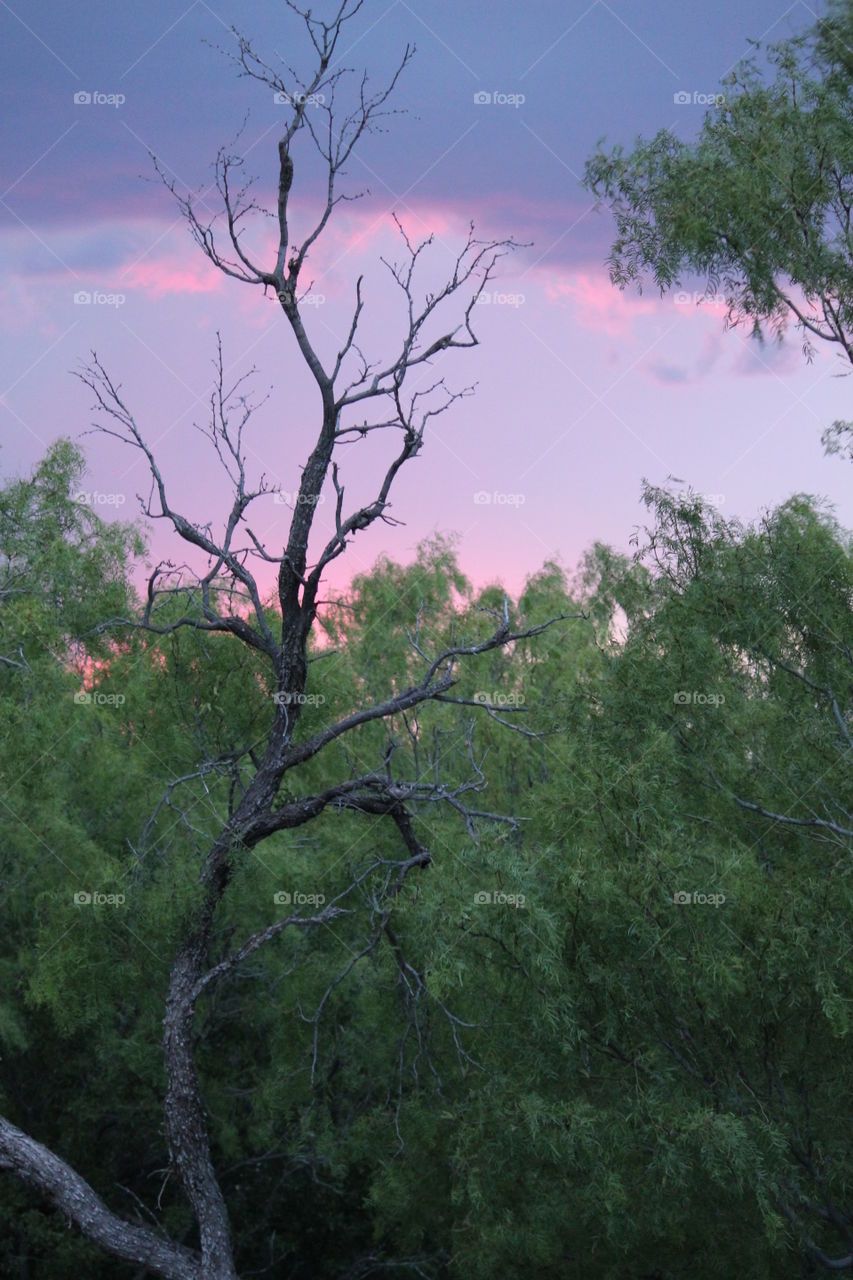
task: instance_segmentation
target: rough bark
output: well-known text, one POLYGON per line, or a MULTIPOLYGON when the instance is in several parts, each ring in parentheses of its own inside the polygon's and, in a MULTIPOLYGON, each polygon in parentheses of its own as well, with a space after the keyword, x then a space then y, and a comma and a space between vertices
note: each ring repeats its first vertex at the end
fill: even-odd
POLYGON ((0 1169, 9 1170, 29 1186, 41 1194, 79 1228, 88 1239, 116 1257, 144 1265, 152 1272, 169 1280, 203 1280, 204 1273, 196 1253, 110 1211, 88 1183, 57 1155, 0 1116, 0 1169))

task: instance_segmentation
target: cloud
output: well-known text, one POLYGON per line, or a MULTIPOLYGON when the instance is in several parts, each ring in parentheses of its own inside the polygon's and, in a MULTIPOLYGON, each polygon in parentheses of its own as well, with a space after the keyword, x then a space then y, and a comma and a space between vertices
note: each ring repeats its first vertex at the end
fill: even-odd
MULTIPOLYGON (((399 260, 404 247, 394 216, 414 247, 430 236, 435 238, 436 256, 449 253, 457 254, 464 244, 470 220, 465 218, 451 205, 433 202, 419 202, 397 207, 389 198, 388 204, 363 203, 345 208, 340 207, 310 252, 310 260, 306 268, 308 275, 339 273, 346 288, 350 287, 352 271, 347 269, 347 259, 357 260, 369 252, 377 263, 380 253, 399 260)), ((293 243, 298 244, 311 229, 314 209, 306 206, 298 209, 291 221, 293 243)), ((327 281, 333 289, 334 281, 327 281)))
POLYGON ((5 278, 12 276, 25 280, 70 281, 88 274, 114 271, 128 256, 135 246, 153 242, 158 232, 147 225, 109 222, 93 224, 83 228, 34 225, 7 225, 0 230, 0 270, 5 278))
POLYGON ((538 268, 533 274, 543 280, 546 298, 554 305, 570 308, 578 321, 585 326, 614 337, 624 337, 632 331, 635 320, 641 316, 661 313, 662 307, 659 300, 640 296, 632 292, 623 292, 613 285, 603 269, 598 275, 591 272, 556 272, 538 268))
MULTIPOLYGON (((591 283, 606 252, 605 220, 593 216, 591 201, 537 201, 518 193, 420 198, 414 193, 397 202, 391 193, 378 193, 355 202, 340 204, 310 254, 304 274, 306 285, 321 280, 324 295, 348 295, 365 259, 377 264, 380 253, 399 261, 401 247, 392 210, 414 244, 434 234, 433 266, 445 271, 464 242, 472 219, 479 239, 514 237, 523 247, 500 264, 501 274, 522 272, 551 280, 556 299, 570 300, 564 290, 581 290, 576 300, 587 305, 596 327, 615 334, 623 331, 617 317, 638 312, 636 299, 622 303, 603 276, 598 292, 591 283), (583 268, 573 281, 569 279, 573 262, 583 268)), ((59 220, 55 205, 49 218, 0 228, 0 274, 34 283, 49 282, 80 288, 139 289, 152 297, 212 293, 218 289, 216 270, 190 241, 183 221, 172 206, 159 215, 128 210, 126 201, 105 195, 84 222, 69 208, 59 220)), ((245 227, 245 243, 254 262, 271 265, 276 255, 276 221, 259 217, 245 227)), ((290 210, 291 240, 296 244, 310 233, 322 211, 322 194, 294 198, 290 210)), ((212 219, 218 207, 210 196, 201 211, 212 219)), ((224 246, 228 233, 219 221, 218 241, 224 246)))
POLYGON ((712 372, 715 377, 735 378, 778 377, 796 372, 801 365, 801 357, 796 341, 788 340, 781 343, 772 338, 761 343, 736 326, 726 331, 721 318, 723 310, 716 308, 699 321, 679 326, 677 335, 681 359, 674 359, 671 350, 665 358, 651 357, 642 364, 643 371, 652 381, 665 386, 690 386, 703 383, 712 372), (684 349, 692 336, 701 329, 705 329, 699 348, 694 354, 684 349))
MULTIPOLYGON (((663 385, 693 385, 701 382, 714 370, 725 350, 726 336, 724 329, 721 324, 708 330, 703 334, 701 346, 695 356, 681 363, 670 360, 649 359, 643 366, 644 372, 654 381, 663 385)), ((684 337, 684 326, 680 335, 684 337)))
POLYGON ((224 281, 222 274, 209 262, 196 253, 195 257, 188 251, 180 261, 168 257, 147 259, 132 263, 118 274, 123 288, 140 289, 155 298, 176 294, 207 294, 221 291, 224 281))
POLYGON ((212 293, 221 287, 223 277, 189 240, 182 225, 147 220, 138 222, 111 222, 94 224, 84 228, 5 227, 0 234, 0 272, 4 280, 34 292, 42 285, 54 292, 61 286, 73 291, 86 288, 128 292, 136 288, 154 297, 176 294, 212 293))

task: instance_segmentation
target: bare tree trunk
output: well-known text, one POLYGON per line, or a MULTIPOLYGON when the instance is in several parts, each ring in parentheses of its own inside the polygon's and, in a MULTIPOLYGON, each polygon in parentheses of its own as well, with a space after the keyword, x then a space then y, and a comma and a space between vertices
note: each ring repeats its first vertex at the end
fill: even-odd
POLYGON ((129 1262, 142 1263, 155 1273, 171 1280, 201 1280, 205 1276, 197 1254, 111 1212, 84 1179, 53 1153, 4 1119, 0 1117, 0 1168, 11 1171, 29 1186, 43 1195, 93 1242, 112 1254, 129 1262))
POLYGON ((168 1082, 164 1108, 167 1139, 171 1156, 199 1226, 203 1276, 208 1280, 237 1280, 231 1248, 231 1234, 226 1206, 212 1163, 207 1127, 192 1050, 192 1035, 195 1006, 193 992, 203 967, 203 939, 197 936, 182 950, 172 968, 164 1024, 164 1048, 168 1082))
MULTIPOLYGON (((334 781, 325 789, 281 805, 279 795, 284 775, 362 725, 400 715, 428 700, 451 701, 457 662, 535 635, 559 619, 514 632, 505 600, 487 637, 429 656, 413 638, 423 677, 400 692, 357 710, 294 744, 308 672, 308 645, 324 571, 357 534, 379 520, 395 525, 388 512, 390 490, 400 468, 419 453, 428 422, 473 390, 449 391, 442 376, 412 393, 405 389, 410 371, 422 372, 447 351, 475 347, 472 312, 503 254, 515 247, 512 241, 478 241, 472 226, 445 285, 417 300, 414 275, 433 238, 412 244, 398 220, 404 261, 385 264, 401 294, 407 318, 394 355, 369 362, 356 341, 363 308, 362 279, 357 280, 351 323, 331 369, 324 366, 313 346, 300 311, 299 275, 338 201, 337 181, 358 141, 385 112, 384 105, 413 52, 408 46, 387 87, 371 94, 363 77, 351 112, 335 116, 335 93, 344 70, 330 70, 341 31, 365 0, 343 0, 330 24, 287 0, 288 7, 301 17, 318 58, 313 76, 295 85, 264 63, 240 34, 235 60, 241 73, 286 96, 292 113, 278 145, 277 211, 279 242, 271 271, 251 262, 241 240, 243 220, 259 210, 238 172, 243 160, 221 150, 215 167, 231 258, 222 254, 214 225, 200 222, 193 202, 167 181, 200 248, 217 267, 234 279, 275 292, 301 357, 317 385, 322 409, 315 443, 306 462, 285 546, 280 553, 267 551, 245 521, 251 503, 270 494, 262 477, 254 490, 247 483, 243 431, 253 411, 238 383, 228 392, 220 344, 208 437, 234 486, 234 501, 219 538, 172 507, 153 451, 97 356, 81 376, 95 394, 104 432, 145 454, 153 483, 145 514, 169 522, 178 538, 209 557, 210 571, 190 584, 163 564, 152 573, 141 619, 111 619, 103 627, 139 627, 159 635, 185 628, 229 634, 265 657, 276 709, 261 760, 249 746, 212 761, 170 784, 166 799, 180 786, 215 769, 230 770, 239 799, 199 869, 203 898, 171 968, 164 1020, 165 1128, 171 1160, 199 1227, 200 1255, 115 1216, 67 1165, 6 1121, 0 1120, 0 1167, 11 1170, 62 1208, 91 1240, 119 1257, 137 1261, 171 1280, 237 1280, 227 1208, 214 1166, 209 1129, 193 1054, 193 1019, 200 994, 287 927, 321 927, 343 910, 334 903, 316 916, 292 916, 253 935, 217 963, 210 956, 216 913, 235 867, 260 840, 311 821, 330 806, 391 819, 404 846, 399 863, 374 862, 338 898, 346 898, 371 872, 382 869, 384 904, 390 903, 412 868, 428 866, 431 853, 415 838, 410 803, 448 803, 463 816, 469 832, 477 819, 508 820, 467 806, 464 795, 485 785, 468 737, 474 778, 452 790, 438 782, 413 782, 393 777, 390 748, 372 771, 334 781), (337 445, 399 431, 400 449, 381 475, 374 501, 345 513, 345 489, 334 456, 337 445), (288 204, 295 171, 291 148, 300 132, 311 141, 327 164, 328 184, 317 223, 301 244, 290 244, 288 204), (312 566, 307 557, 318 501, 329 480, 336 491, 335 529, 312 566), (249 563, 251 556, 277 566, 280 633, 276 638, 249 563), (450 330, 435 336, 438 319, 461 290, 466 299, 450 330), (310 116, 312 98, 323 103, 329 129, 320 128, 310 116), (181 592, 188 606, 184 616, 160 621, 181 592)), ((405 958, 402 943, 388 926, 390 906, 379 904, 380 925, 361 956, 387 938, 414 1002, 427 998, 425 984, 405 958)), ((458 1020, 433 996, 449 1020, 459 1053, 458 1020)), ((461 702, 491 716, 488 705, 461 702)), ((151 829, 164 799, 145 828, 151 829)))

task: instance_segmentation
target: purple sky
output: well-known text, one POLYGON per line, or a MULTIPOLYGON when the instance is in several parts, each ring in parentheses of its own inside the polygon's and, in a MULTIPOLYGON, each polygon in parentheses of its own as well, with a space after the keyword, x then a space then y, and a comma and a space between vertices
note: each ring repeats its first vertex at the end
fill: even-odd
MULTIPOLYGON (((478 584, 499 578, 514 591, 551 556, 571 567, 594 538, 624 548, 641 515, 640 477, 662 484, 669 473, 718 499, 724 514, 751 517, 799 490, 826 495, 849 526, 853 513, 844 463, 823 457, 819 434, 833 419, 850 416, 839 360, 825 351, 807 367, 794 333, 782 349, 760 348, 739 331, 724 333, 719 309, 613 290, 603 265, 612 224, 580 187, 579 176, 599 137, 623 144, 667 126, 690 138, 702 122, 702 105, 675 105, 674 93, 709 94, 755 38, 781 39, 815 20, 808 5, 771 0, 686 7, 681 0, 459 3, 446 0, 368 0, 344 42, 344 64, 386 74, 407 42, 417 42, 417 56, 399 84, 390 131, 370 139, 349 166, 350 190, 370 187, 369 197, 341 209, 309 265, 315 300, 306 323, 322 351, 336 350, 347 328, 355 277, 365 274, 367 338, 378 356, 400 328, 378 255, 394 253, 392 209, 416 236, 435 231, 439 267, 474 218, 480 233, 534 242, 503 263, 496 300, 478 310, 479 349, 450 355, 441 369, 457 387, 477 381, 478 393, 435 422, 422 456, 403 470, 391 498, 400 527, 380 526, 357 538, 333 577, 338 586, 384 552, 403 560, 435 529, 459 532, 461 566, 478 584), (477 91, 525 97, 520 105, 475 102, 477 91)), ((0 189, 3 342, 0 348, 0 463, 7 474, 27 471, 56 435, 77 436, 89 426, 91 394, 68 374, 94 348, 122 390, 159 458, 176 506, 218 526, 226 494, 194 422, 204 422, 217 327, 233 377, 257 365, 256 390, 272 392, 250 438, 250 464, 290 492, 316 431, 315 400, 280 308, 257 289, 222 278, 193 245, 168 195, 153 177, 149 149, 182 189, 208 185, 217 146, 232 138, 249 110, 244 139, 262 196, 275 190, 277 126, 283 112, 265 87, 238 78, 216 45, 229 46, 233 22, 268 56, 310 66, 301 24, 276 0, 64 4, 41 0, 25 5, 0 2, 0 82, 7 122, 0 189), (124 96, 122 105, 73 102, 80 92, 124 96), (78 304, 80 291, 123 300, 78 304)), ((130 517, 146 484, 141 460, 115 442, 90 435, 88 491, 106 497, 97 509, 130 517)), ((348 499, 370 499, 386 447, 378 437, 346 450, 341 461, 348 499)), ((319 194, 316 168, 296 150, 295 221, 304 232, 319 194)), ((284 538, 289 509, 267 498, 251 524, 270 547, 284 538)), ((158 528, 154 554, 179 553, 158 528)), ((331 501, 317 512, 321 533, 331 528, 331 501)))

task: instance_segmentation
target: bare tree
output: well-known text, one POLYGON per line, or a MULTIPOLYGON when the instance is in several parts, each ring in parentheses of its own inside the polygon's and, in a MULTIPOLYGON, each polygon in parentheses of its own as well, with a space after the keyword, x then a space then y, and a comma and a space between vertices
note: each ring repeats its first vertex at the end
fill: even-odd
MULTIPOLYGON (((176 507, 146 435, 96 354, 80 376, 95 396, 101 430, 145 455, 152 485, 143 509, 150 518, 167 521, 177 538, 208 558, 203 575, 162 563, 152 571, 140 617, 106 620, 105 627, 135 626, 161 635, 185 628, 229 634, 264 657, 275 694, 272 721, 265 742, 201 764, 193 778, 212 771, 231 772, 239 782, 228 817, 201 861, 202 900, 171 967, 164 1021, 165 1129, 171 1162, 198 1224, 198 1252, 112 1213, 86 1183, 58 1157, 4 1120, 0 1120, 0 1163, 42 1193, 102 1248, 172 1279, 236 1280, 228 1210, 211 1155, 209 1130, 193 1053, 193 1021, 200 995, 285 930, 322 927, 347 908, 339 903, 376 871, 380 886, 372 889, 374 929, 361 953, 332 982, 314 1018, 315 1023, 329 994, 363 956, 388 940, 407 993, 409 1028, 418 1037, 425 986, 389 923, 390 905, 411 869, 428 865, 432 854, 415 834, 416 805, 447 804, 471 824, 502 816, 469 807, 467 793, 481 791, 485 783, 469 733, 470 780, 456 787, 395 777, 392 748, 368 771, 337 779, 321 790, 281 803, 284 776, 367 723, 392 719, 429 700, 468 702, 450 697, 460 661, 536 635, 557 620, 516 631, 507 604, 491 619, 487 633, 429 655, 415 633, 411 640, 422 674, 407 687, 356 710, 295 742, 306 687, 309 645, 324 573, 357 533, 381 520, 392 525, 388 497, 400 469, 420 452, 429 421, 472 389, 452 390, 432 368, 440 355, 477 345, 472 318, 477 301, 513 240, 480 241, 471 228, 442 287, 419 296, 415 276, 433 241, 412 242, 399 221, 400 261, 383 260, 404 302, 405 323, 391 357, 371 362, 358 344, 364 303, 363 279, 358 278, 348 330, 332 363, 323 363, 303 320, 301 277, 310 252, 339 202, 354 198, 338 189, 344 168, 358 142, 388 110, 386 103, 414 50, 407 47, 387 85, 374 92, 363 75, 348 111, 337 108, 344 72, 334 61, 343 30, 362 8, 363 0, 343 0, 328 23, 286 0, 307 30, 317 59, 310 79, 266 64, 235 29, 238 72, 271 88, 288 107, 288 122, 278 143, 277 244, 275 263, 265 268, 251 258, 243 233, 252 215, 266 213, 242 175, 243 157, 220 149, 215 172, 223 213, 211 223, 202 220, 196 201, 165 178, 197 243, 215 266, 237 281, 274 291, 321 399, 317 434, 304 467, 285 546, 270 552, 247 523, 251 505, 271 493, 263 478, 253 487, 247 476, 244 433, 254 408, 241 379, 229 387, 220 343, 207 435, 233 486, 233 501, 220 534, 191 520, 176 507), (402 856, 390 863, 377 858, 320 914, 291 916, 255 934, 214 962, 216 914, 235 868, 253 848, 277 832, 298 828, 330 809, 388 818, 399 836, 402 856), (381 433, 397 433, 400 448, 378 478, 375 499, 349 510, 335 452, 340 443, 381 433), (291 241, 289 218, 296 142, 304 138, 314 145, 327 170, 325 197, 313 228, 298 244, 291 241), (309 546, 322 488, 330 480, 335 492, 334 530, 309 563, 309 546), (277 603, 274 611, 264 604, 253 566, 276 565, 277 603)), ((460 1054, 459 1019, 442 1005, 460 1054)), ((162 805, 188 779, 175 779, 162 805)))

